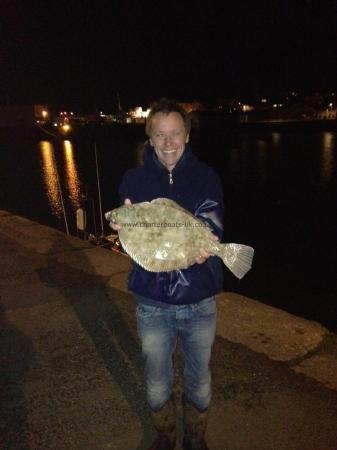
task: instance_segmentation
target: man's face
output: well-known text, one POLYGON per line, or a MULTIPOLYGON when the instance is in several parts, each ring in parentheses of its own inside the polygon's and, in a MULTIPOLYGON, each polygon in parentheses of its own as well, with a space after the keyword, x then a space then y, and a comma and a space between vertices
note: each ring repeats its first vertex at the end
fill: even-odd
POLYGON ((160 113, 156 113, 153 117, 151 123, 150 139, 151 145, 153 145, 157 156, 160 162, 171 172, 180 159, 185 149, 185 144, 188 142, 189 136, 186 131, 183 119, 179 113, 175 112, 168 113, 170 114, 160 113))

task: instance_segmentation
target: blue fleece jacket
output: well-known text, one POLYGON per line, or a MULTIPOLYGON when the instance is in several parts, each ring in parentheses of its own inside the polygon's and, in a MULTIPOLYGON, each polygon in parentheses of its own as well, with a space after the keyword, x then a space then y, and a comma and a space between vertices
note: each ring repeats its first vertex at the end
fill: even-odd
MULTIPOLYGON (((223 197, 220 179, 210 167, 203 163, 193 154, 190 146, 186 145, 183 155, 171 173, 159 161, 152 146, 147 143, 144 150, 144 164, 125 173, 119 190, 121 203, 128 197, 134 203, 152 200, 159 197, 170 198, 208 224, 214 233, 221 239, 223 231, 223 197)), ((146 298, 168 304, 191 304, 211 296, 221 291, 223 282, 221 260, 216 257, 210 257, 205 263, 192 265, 187 269, 155 273, 146 271, 135 263, 128 279, 128 289, 136 294, 146 298)))

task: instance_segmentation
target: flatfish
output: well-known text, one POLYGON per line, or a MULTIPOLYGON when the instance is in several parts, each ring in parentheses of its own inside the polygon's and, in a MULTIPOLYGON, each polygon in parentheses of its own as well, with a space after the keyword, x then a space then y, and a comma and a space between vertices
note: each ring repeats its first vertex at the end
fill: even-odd
POLYGON ((235 276, 241 279, 251 267, 254 252, 253 248, 242 244, 230 243, 222 244, 212 238, 212 232, 209 226, 172 200, 165 198, 158 198, 149 202, 143 202, 119 207, 105 214, 106 220, 122 226, 118 232, 120 242, 127 253, 135 262, 146 270, 153 272, 163 272, 187 268, 195 262, 200 253, 201 248, 205 249, 209 254, 218 256, 235 276))

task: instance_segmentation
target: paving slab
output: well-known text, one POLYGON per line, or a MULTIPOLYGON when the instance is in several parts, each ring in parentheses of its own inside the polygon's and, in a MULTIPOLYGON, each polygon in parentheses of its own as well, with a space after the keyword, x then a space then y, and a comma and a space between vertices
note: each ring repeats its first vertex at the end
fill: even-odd
POLYGON ((276 360, 285 361, 301 357, 311 351, 318 346, 329 332, 325 327, 318 323, 298 317, 276 308, 261 303, 257 301, 232 292, 227 292, 219 295, 218 309, 219 313, 219 319, 217 329, 222 336, 230 341, 242 343, 254 351, 263 353, 276 360))
MULTIPOLYGON (((111 382, 111 376, 90 335, 82 324, 76 311, 65 300, 26 308, 17 308, 6 312, 6 328, 15 329, 17 343, 17 336, 29 336, 29 350, 26 354, 28 366, 20 381, 20 394, 24 400, 26 421, 25 426, 17 431, 18 435, 12 437, 14 448, 21 443, 23 431, 25 440, 31 449, 40 448, 116 448, 118 440, 128 434, 130 427, 134 428, 130 437, 129 448, 136 448, 141 436, 141 427, 136 415, 128 403, 117 382, 111 382)), ((16 389, 19 384, 13 377, 12 371, 8 364, 4 376, 11 377, 16 389)), ((15 424, 6 422, 10 426, 15 430, 15 424)), ((13 388, 13 383, 6 395, 8 395, 13 388)), ((8 422, 12 417, 6 417, 8 422)))
POLYGON ((329 388, 337 391, 337 360, 332 356, 322 354, 324 355, 315 355, 311 357, 306 359, 297 365, 292 368, 296 372, 305 374, 317 380, 329 388))

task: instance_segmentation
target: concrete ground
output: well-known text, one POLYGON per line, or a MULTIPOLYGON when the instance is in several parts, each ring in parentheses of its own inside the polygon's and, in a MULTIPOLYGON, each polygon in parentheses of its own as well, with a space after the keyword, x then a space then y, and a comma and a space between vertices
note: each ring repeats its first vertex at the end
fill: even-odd
MULTIPOLYGON (((0 361, 0 450, 64 450, 142 450, 147 448, 155 435, 146 405, 142 376, 143 365, 136 331, 133 300, 126 288, 126 278, 131 264, 127 257, 93 246, 78 239, 2 211, 0 215, 0 361)), ((224 293, 218 296, 218 330, 211 363, 213 374, 213 395, 207 438, 211 450, 337 450, 337 337, 322 326, 233 293, 224 293)), ((181 411, 179 399, 181 395, 180 356, 175 359, 177 369, 175 393, 178 405, 177 418, 179 428, 177 450, 181 441, 181 411)))

